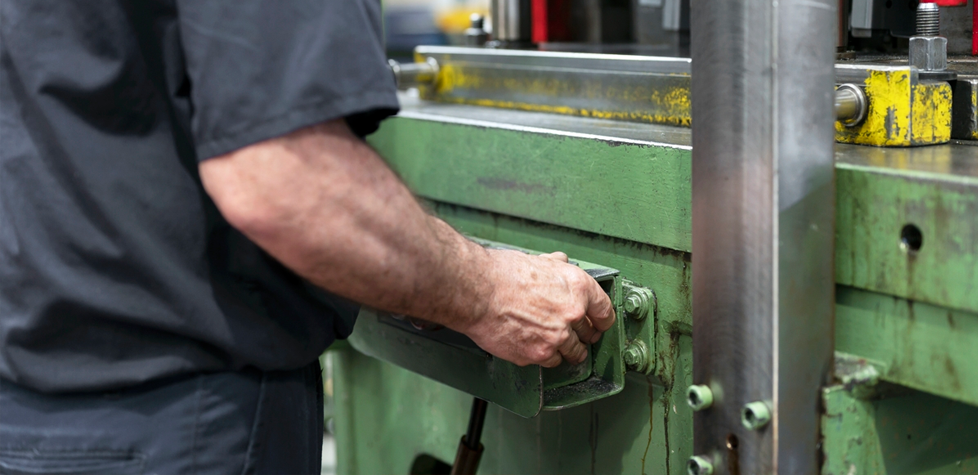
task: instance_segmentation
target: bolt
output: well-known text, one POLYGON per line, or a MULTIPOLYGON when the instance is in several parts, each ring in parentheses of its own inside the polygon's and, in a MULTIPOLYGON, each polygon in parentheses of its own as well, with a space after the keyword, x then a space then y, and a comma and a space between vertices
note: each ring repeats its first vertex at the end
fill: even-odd
POLYGON ((709 460, 709 459, 703 456, 693 456, 689 458, 687 465, 687 473, 690 475, 710 475, 714 472, 713 465, 709 460))
POLYGON ((656 299, 654 294, 650 289, 638 287, 633 287, 628 289, 625 298, 623 306, 626 314, 632 318, 638 320, 643 319, 650 314, 655 314, 656 299))
POLYGON ((922 3, 918 4, 916 15, 916 36, 939 36, 940 30, 940 15, 939 6, 935 3, 922 3))
POLYGON ((713 400, 713 394, 711 389, 705 385, 691 385, 687 391, 687 403, 694 411, 698 411, 706 409, 712 406, 713 400))
POLYGON ((919 3, 916 14, 916 34, 910 38, 909 47, 909 65, 917 69, 922 73, 943 72, 947 70, 947 38, 940 36, 939 18, 940 14, 939 6, 935 3, 919 3))
POLYGON ((648 349, 645 343, 641 341, 634 341, 628 344, 624 352, 623 357, 624 360, 629 369, 642 372, 646 371, 648 366, 649 360, 648 349))
POLYGON ((741 413, 743 426, 750 430, 758 430, 764 427, 770 421, 771 417, 769 405, 765 402, 761 401, 757 401, 746 404, 743 408, 741 413))
POLYGON ((484 21, 483 16, 477 13, 473 13, 470 17, 470 27, 464 31, 466 43, 469 46, 484 46, 488 39, 488 35, 484 28, 484 21))

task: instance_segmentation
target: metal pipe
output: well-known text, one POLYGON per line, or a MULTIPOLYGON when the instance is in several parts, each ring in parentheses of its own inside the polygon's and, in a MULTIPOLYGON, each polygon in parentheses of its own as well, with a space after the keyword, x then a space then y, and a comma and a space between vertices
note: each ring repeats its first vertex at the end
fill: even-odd
POLYGON ((849 18, 850 3, 849 0, 837 0, 837 32, 836 47, 838 52, 842 52, 846 51, 848 46, 849 18))
POLYGON ((436 80, 439 69, 437 61, 433 58, 427 58, 426 62, 414 63, 400 63, 394 60, 388 60, 389 67, 394 75, 395 81, 398 89, 404 90, 426 84, 434 84, 436 80))
POLYGON ((839 86, 835 92, 835 106, 836 119, 847 126, 854 126, 862 122, 867 114, 868 106, 867 97, 861 88, 853 84, 846 83, 839 86))
POLYGON ((492 32, 492 38, 497 41, 504 42, 529 42, 531 38, 531 5, 530 0, 491 0, 492 32))
POLYGON ((456 458, 451 471, 451 475, 475 475, 483 452, 484 448, 480 441, 486 415, 488 405, 487 401, 478 398, 474 398, 469 420, 468 429, 466 435, 462 437, 457 451, 456 458))
POLYGON ((484 424, 486 413, 488 405, 487 401, 478 398, 474 398, 473 405, 471 410, 469 423, 466 435, 466 442, 470 449, 478 449, 484 424))

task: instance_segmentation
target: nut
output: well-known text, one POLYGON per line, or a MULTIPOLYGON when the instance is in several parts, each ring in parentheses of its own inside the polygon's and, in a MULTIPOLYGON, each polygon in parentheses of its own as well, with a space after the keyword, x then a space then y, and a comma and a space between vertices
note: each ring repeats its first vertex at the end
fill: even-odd
POLYGON ((909 63, 911 67, 926 71, 932 71, 945 70, 947 67, 947 38, 938 36, 915 36, 910 38, 909 49, 909 63))
POLYGON ((770 421, 771 417, 769 405, 766 402, 760 401, 745 404, 742 410, 742 423, 744 427, 750 430, 758 430, 764 427, 770 421))
POLYGON ((706 409, 713 405, 713 394, 711 389, 705 385, 691 385, 687 391, 687 403, 694 411, 698 411, 706 409))
POLYGON ((623 307, 626 314, 633 319, 640 320, 655 313, 657 304, 655 295, 650 289, 639 287, 633 287, 628 289, 623 303, 623 307))
POLYGON ((691 456, 687 463, 687 473, 690 475, 711 475, 714 470, 713 465, 706 456, 691 456))
POLYGON ((630 369, 641 372, 644 372, 648 370, 649 362, 649 352, 645 343, 641 341, 633 341, 632 343, 628 344, 624 352, 623 357, 624 361, 628 367, 630 369))

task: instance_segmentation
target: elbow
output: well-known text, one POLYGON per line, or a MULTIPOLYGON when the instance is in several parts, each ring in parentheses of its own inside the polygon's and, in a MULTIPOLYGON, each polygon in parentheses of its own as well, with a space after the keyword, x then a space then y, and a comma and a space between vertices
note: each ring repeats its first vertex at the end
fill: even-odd
POLYGON ((247 199, 226 199, 222 200, 214 199, 215 204, 227 222, 236 229, 255 241, 259 241, 283 234, 285 226, 284 211, 273 204, 265 202, 247 199))
POLYGON ((219 157, 203 162, 200 167, 200 176, 205 190, 226 221, 232 226, 256 242, 281 235, 289 220, 290 210, 273 194, 263 192, 264 184, 235 172, 236 170, 226 168, 219 157))

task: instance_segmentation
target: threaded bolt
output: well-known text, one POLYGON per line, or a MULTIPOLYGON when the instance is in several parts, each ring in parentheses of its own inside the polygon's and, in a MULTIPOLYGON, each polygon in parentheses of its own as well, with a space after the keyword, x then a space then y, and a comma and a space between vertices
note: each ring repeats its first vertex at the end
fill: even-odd
POLYGON ((916 15, 916 36, 939 36, 940 32, 940 13, 939 6, 935 3, 920 3, 917 8, 916 15))

